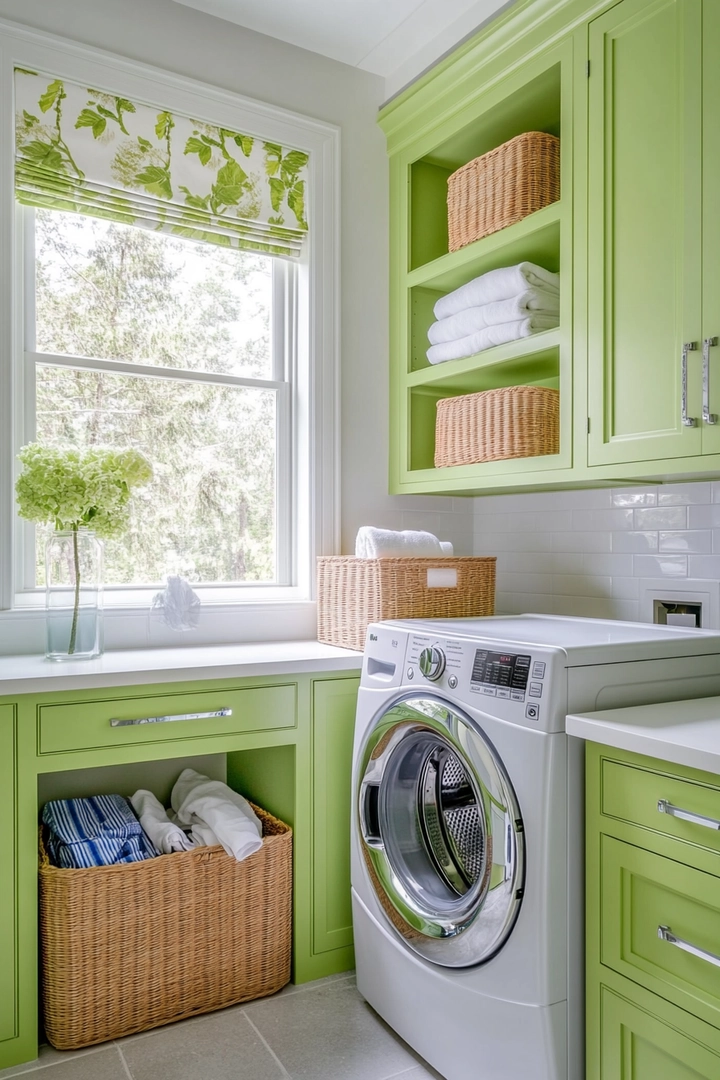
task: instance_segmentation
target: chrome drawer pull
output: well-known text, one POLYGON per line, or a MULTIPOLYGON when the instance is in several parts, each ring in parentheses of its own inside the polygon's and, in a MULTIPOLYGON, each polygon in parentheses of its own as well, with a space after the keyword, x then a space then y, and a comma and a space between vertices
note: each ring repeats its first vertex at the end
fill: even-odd
POLYGON ((688 342, 683 344, 681 356, 681 419, 684 426, 692 427, 696 426, 696 419, 688 416, 687 409, 687 353, 696 349, 696 342, 688 342))
POLYGON ((161 723, 190 720, 232 716, 232 708, 224 708, 219 710, 207 712, 178 714, 165 716, 149 717, 134 719, 111 719, 109 724, 113 727, 132 726, 137 725, 161 723))
POLYGON ((720 967, 720 957, 697 947, 685 940, 677 937, 672 933, 669 927, 660 925, 658 928, 657 934, 660 939, 673 945, 684 951, 710 963, 717 967, 720 967))
POLYGON ((707 424, 713 425, 717 424, 718 419, 717 415, 710 412, 710 359, 709 352, 710 348, 718 345, 718 337, 704 338, 703 345, 702 376, 703 384, 703 421, 707 424))
POLYGON ((676 807, 664 799, 658 801, 657 808, 658 812, 671 816, 696 824, 716 830, 720 830, 720 821, 715 819, 698 814, 676 807))

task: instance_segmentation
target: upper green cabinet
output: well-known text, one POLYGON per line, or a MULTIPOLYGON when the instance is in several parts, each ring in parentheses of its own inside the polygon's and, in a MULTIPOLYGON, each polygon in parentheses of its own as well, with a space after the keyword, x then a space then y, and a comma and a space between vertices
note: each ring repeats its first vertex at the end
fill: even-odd
POLYGON ((700 417, 701 375, 700 325, 701 321, 702 189, 702 6, 699 0, 625 0, 589 25, 589 273, 588 282, 590 465, 693 456, 703 453, 704 426, 700 417))
POLYGON ((391 181, 390 489, 399 493, 475 493, 695 477, 720 472, 720 63, 720 1, 712 0, 520 0, 381 111, 380 121, 388 140, 391 181), (526 260, 560 273, 560 325, 527 338, 433 366, 427 361, 428 331, 437 299, 486 271, 526 260), (525 130, 557 134, 561 147, 560 201, 456 252, 448 253, 446 179, 455 169, 525 130), (435 469, 435 409, 440 399, 519 383, 557 388, 560 395, 560 445, 558 454, 435 469))

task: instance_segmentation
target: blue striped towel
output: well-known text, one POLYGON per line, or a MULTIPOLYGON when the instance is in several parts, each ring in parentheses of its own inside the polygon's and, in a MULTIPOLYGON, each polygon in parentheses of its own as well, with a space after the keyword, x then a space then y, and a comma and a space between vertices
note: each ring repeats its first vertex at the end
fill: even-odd
POLYGON ((52 801, 45 804, 41 818, 49 831, 47 847, 51 861, 58 867, 76 869, 142 861, 159 854, 144 832, 127 799, 117 795, 103 795, 84 798, 52 801))

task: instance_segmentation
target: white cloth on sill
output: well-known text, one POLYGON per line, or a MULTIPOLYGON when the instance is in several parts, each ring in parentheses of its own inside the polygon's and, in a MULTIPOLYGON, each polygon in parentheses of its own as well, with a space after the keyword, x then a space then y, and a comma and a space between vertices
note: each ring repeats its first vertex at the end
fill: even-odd
POLYGON ((171 793, 171 802, 177 821, 194 829, 199 826, 198 836, 206 836, 205 828, 209 828, 227 853, 241 861, 262 847, 262 824, 247 801, 222 782, 213 780, 191 769, 185 769, 180 775, 171 793))
POLYGON ((559 294, 539 289, 530 289, 510 299, 497 301, 480 306, 467 308, 457 314, 433 323, 428 330, 428 338, 431 345, 460 340, 487 327, 525 319, 536 314, 541 315, 556 316, 556 326, 559 319, 559 294))
POLYGON ((356 557, 371 559, 384 558, 411 557, 421 558, 425 557, 436 558, 453 556, 452 543, 439 540, 434 534, 423 531, 394 531, 367 526, 363 526, 358 530, 355 548, 356 557))
POLYGON ((511 299, 530 289, 541 289, 559 294, 559 274, 548 271, 534 263, 523 262, 514 266, 498 268, 476 278, 438 300, 434 307, 435 319, 440 320, 450 317, 467 308, 481 306, 498 301, 511 299))
POLYGON ((178 824, 171 822, 165 809, 152 792, 140 788, 130 799, 131 804, 140 821, 141 826, 156 848, 164 854, 189 850, 194 846, 193 842, 178 824))
POLYGON ((456 359, 472 356, 492 347, 531 336, 540 331, 558 327, 558 317, 549 315, 535 314, 524 319, 487 327, 459 340, 446 342, 431 347, 427 352, 428 360, 432 365, 456 359))

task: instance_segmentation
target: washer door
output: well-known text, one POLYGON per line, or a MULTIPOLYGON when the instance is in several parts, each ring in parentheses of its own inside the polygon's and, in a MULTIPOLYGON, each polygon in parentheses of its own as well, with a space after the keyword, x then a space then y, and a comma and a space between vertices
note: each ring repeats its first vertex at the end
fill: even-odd
POLYGON ((427 959, 446 967, 467 967, 484 963, 497 953, 512 931, 521 904, 525 861, 523 827, 517 800, 506 772, 494 748, 477 724, 446 702, 428 695, 404 697, 380 717, 366 742, 360 764, 359 821, 366 864, 377 895, 392 926, 410 948, 427 959))

